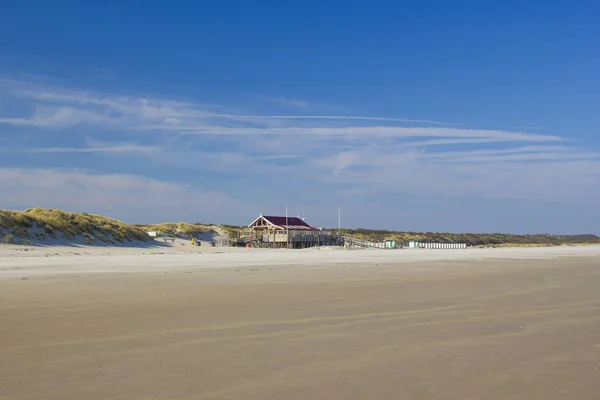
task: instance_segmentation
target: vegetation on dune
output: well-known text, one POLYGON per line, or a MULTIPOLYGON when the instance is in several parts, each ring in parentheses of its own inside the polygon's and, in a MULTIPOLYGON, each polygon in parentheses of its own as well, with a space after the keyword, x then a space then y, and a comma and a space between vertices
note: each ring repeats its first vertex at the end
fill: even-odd
POLYGON ((225 233, 226 233, 228 237, 232 239, 236 239, 243 235, 243 234, 248 232, 248 227, 244 226, 223 225, 219 225, 225 233))
POLYGON ((147 231, 154 231, 168 235, 188 238, 201 236, 204 233, 216 233, 234 239, 239 238, 243 232, 247 232, 249 228, 240 226, 228 225, 203 224, 197 223, 193 224, 189 223, 180 222, 178 223, 166 223, 146 225, 136 225, 147 231))
MULTIPOLYGON (((465 243, 469 246, 545 246, 585 244, 600 244, 600 237, 592 234, 568 235, 557 235, 545 234, 521 235, 495 233, 491 234, 479 233, 445 233, 423 232, 407 232, 384 230, 360 229, 341 229, 342 235, 351 236, 355 238, 374 241, 395 240, 400 243, 406 243, 413 241, 436 243, 465 243)), ((241 235, 249 233, 248 227, 244 226, 220 225, 230 238, 237 238, 241 235)))
MULTIPOLYGON (((56 209, 49 209, 36 208, 23 211, 12 211, 0 210, 0 227, 11 231, 10 235, 14 238, 43 240, 49 238, 58 239, 60 234, 66 239, 74 239, 79 236, 83 237, 86 242, 90 244, 97 240, 107 243, 123 243, 135 241, 146 241, 151 240, 144 230, 117 220, 97 215, 82 213, 71 213, 56 209)), ((9 235, 5 233, 4 238, 9 235)))
MULTIPOLYGON (((490 234, 480 233, 445 233, 423 232, 407 232, 383 230, 357 229, 342 229, 341 234, 357 238, 375 241, 388 240, 395 240, 402 244, 412 241, 435 243, 465 243, 469 246, 492 246, 496 247, 507 246, 546 246, 586 244, 600 244, 600 237, 592 234, 570 235, 557 235, 545 234, 523 235, 494 233, 490 234)), ((232 239, 238 238, 242 235, 250 232, 247 226, 218 225, 218 227, 232 239)), ((217 226, 213 225, 192 225, 212 229, 217 226)))
MULTIPOLYGON (((122 243, 153 240, 148 236, 147 231, 156 231, 160 234, 187 238, 198 237, 206 233, 217 233, 235 239, 250 231, 244 226, 180 223, 168 223, 145 225, 130 225, 114 219, 86 213, 71 213, 56 209, 35 208, 22 211, 10 211, 0 210, 0 243, 21 243, 26 244, 51 238, 58 239, 62 237, 69 239, 82 238, 87 244, 102 243, 122 243)), ((495 234, 412 232, 360 229, 343 229, 342 234, 360 239, 375 241, 388 240, 395 240, 402 244, 411 241, 435 243, 465 243, 469 246, 545 246, 587 244, 600 244, 600 237, 591 234, 577 235, 552 235, 548 234, 520 235, 493 233, 495 234)))
POLYGON ((67 212, 57 209, 49 209, 36 208, 23 211, 0 210, 0 243, 32 243, 32 240, 42 241, 51 238, 56 239, 63 238, 70 240, 80 237, 86 244, 103 243, 125 243, 137 241, 151 241, 148 231, 156 231, 164 235, 188 238, 193 237, 199 237, 203 234, 213 232, 220 233, 224 231, 220 226, 212 225, 183 223, 166 223, 146 225, 131 225, 114 219, 92 214, 67 212))
POLYGON ((10 244, 15 243, 15 240, 14 235, 10 234, 7 234, 2 237, 2 241, 1 242, 6 244, 10 244))
POLYGON ((147 225, 135 225, 146 232, 151 231, 159 232, 164 235, 175 236, 182 236, 187 238, 200 236, 204 233, 215 232, 215 227, 210 225, 194 224, 180 222, 178 223, 166 223, 147 225))
POLYGON ((389 239, 404 243, 411 241, 415 241, 427 243, 465 243, 470 246, 505 246, 509 245, 516 246, 534 245, 539 246, 546 245, 550 246, 572 244, 600 244, 600 237, 591 234, 571 235, 557 235, 545 234, 523 235, 507 234, 495 233, 491 234, 469 233, 439 233, 427 232, 423 233, 413 232, 403 232, 383 230, 355 229, 343 229, 342 234, 358 238, 376 241, 389 239))

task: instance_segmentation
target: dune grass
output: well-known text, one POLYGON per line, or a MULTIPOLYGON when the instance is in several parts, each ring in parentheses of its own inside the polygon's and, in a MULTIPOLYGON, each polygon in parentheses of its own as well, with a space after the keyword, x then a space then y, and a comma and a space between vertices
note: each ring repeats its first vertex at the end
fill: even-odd
POLYGON ((376 241, 383 240, 395 240, 401 243, 407 243, 410 241, 415 241, 427 243, 464 243, 469 246, 496 247, 516 247, 549 246, 591 244, 600 244, 600 237, 592 234, 568 235, 537 234, 531 235, 522 235, 499 233, 485 234, 487 233, 465 233, 405 232, 381 230, 357 229, 352 230, 344 229, 341 234, 352 236, 357 238, 376 241))
POLYGON ((135 225, 146 232, 151 231, 155 231, 165 235, 188 238, 194 237, 198 237, 205 233, 215 232, 216 228, 215 226, 199 224, 193 224, 182 222, 176 223, 168 222, 170 223, 165 223, 146 225, 135 225))
MULTIPOLYGON (((0 210, 0 243, 31 243, 31 241, 42 241, 49 238, 59 239, 64 238, 68 240, 79 237, 89 244, 101 242, 108 243, 123 243, 153 240, 148 236, 147 231, 157 231, 161 234, 183 238, 199 237, 206 233, 215 233, 235 239, 248 230, 245 226, 180 223, 167 223, 144 225, 133 225, 99 215, 67 212, 57 209, 34 208, 23 211, 14 211, 0 210)), ((412 232, 360 229, 343 229, 342 234, 357 238, 376 241, 385 240, 395 240, 402 244, 410 241, 452 243, 465 243, 469 246, 490 247, 516 247, 600 244, 600 237, 593 235, 558 235, 542 234, 532 235, 456 233, 412 232)))
POLYGON ((0 210, 0 242, 9 243, 24 243, 33 240, 42 241, 51 238, 56 239, 63 238, 69 240, 79 237, 89 244, 100 242, 109 243, 123 243, 139 241, 147 242, 153 239, 148 235, 148 231, 156 231, 163 235, 185 238, 198 237, 206 233, 228 234, 218 225, 192 224, 183 222, 142 225, 133 225, 99 215, 84 213, 72 213, 57 209, 34 208, 23 211, 0 210))
POLYGON ((13 234, 7 234, 2 236, 1 243, 7 244, 11 244, 15 243, 15 238, 13 234))
POLYGON ((84 213, 71 213, 56 209, 49 209, 36 208, 23 211, 14 211, 0 210, 0 227, 9 232, 2 236, 12 235, 13 238, 43 240, 49 238, 57 239, 61 236, 66 239, 74 239, 79 236, 83 237, 90 244, 97 240, 107 243, 123 243, 137 241, 150 241, 149 235, 142 229, 117 220, 97 215, 84 213))
POLYGON ((245 226, 222 225, 221 225, 220 226, 220 227, 227 236, 233 239, 237 239, 239 238, 244 234, 249 232, 249 228, 245 226))

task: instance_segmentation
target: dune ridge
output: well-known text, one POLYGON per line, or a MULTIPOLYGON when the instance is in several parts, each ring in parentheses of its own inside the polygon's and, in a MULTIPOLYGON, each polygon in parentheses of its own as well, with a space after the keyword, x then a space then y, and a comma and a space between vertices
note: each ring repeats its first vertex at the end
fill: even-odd
MULTIPOLYGON (((161 235, 170 236, 182 239, 218 237, 235 239, 248 229, 244 226, 222 225, 179 222, 169 222, 157 224, 130 224, 111 218, 94 214, 69 212, 58 209, 33 208, 22 211, 0 210, 0 243, 29 245, 38 244, 123 245, 127 246, 152 244, 153 239, 148 236, 148 231, 156 231, 161 235)), ((365 229, 342 229, 341 233, 352 237, 377 241, 386 239, 406 243, 410 241, 452 243, 464 243, 472 247, 520 247, 600 244, 600 237, 593 234, 560 235, 546 234, 521 235, 502 233, 457 233, 411 232, 365 229)))

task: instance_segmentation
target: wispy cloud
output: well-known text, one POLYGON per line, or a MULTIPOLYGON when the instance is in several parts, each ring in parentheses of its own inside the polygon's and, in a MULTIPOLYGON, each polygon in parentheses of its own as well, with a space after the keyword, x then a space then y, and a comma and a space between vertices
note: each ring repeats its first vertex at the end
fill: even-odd
POLYGON ((479 143, 501 141, 509 142, 513 141, 536 142, 565 141, 562 137, 550 135, 539 135, 517 132, 480 129, 468 129, 433 127, 372 126, 362 127, 357 126, 339 127, 316 127, 306 128, 293 126, 278 128, 230 127, 214 126, 209 127, 181 126, 162 127, 155 126, 144 126, 139 129, 150 130, 177 130, 189 135, 216 135, 293 136, 297 137, 314 136, 344 137, 358 139, 383 138, 433 138, 437 137, 448 138, 469 138, 478 139, 479 143))
POLYGON ((493 163, 515 161, 533 161, 556 160, 600 160, 600 152, 541 152, 533 153, 519 154, 503 154, 483 156, 467 156, 459 158, 457 157, 448 157, 442 160, 445 162, 462 163, 493 163))
POLYGON ((123 145, 117 145, 119 146, 107 147, 58 147, 36 148, 29 149, 28 152, 35 153, 124 153, 128 154, 135 153, 142 153, 153 154, 161 150, 155 146, 145 146, 123 145))
POLYGON ((555 146, 534 145, 528 146, 507 148, 483 149, 464 151, 434 152, 428 155, 429 158, 448 159, 463 159, 478 156, 490 156, 525 153, 534 153, 536 154, 548 152, 552 153, 563 152, 565 153, 574 151, 577 148, 572 148, 565 146, 555 146))
POLYGON ((37 153, 95 153, 118 154, 124 154, 128 155, 140 153, 143 154, 154 154, 161 151, 161 147, 159 146, 140 145, 135 143, 127 143, 123 142, 115 143, 107 143, 88 139, 86 141, 87 147, 53 147, 35 148, 27 149, 26 152, 37 153))
POLYGON ((71 107, 45 107, 36 105, 32 114, 28 118, 19 117, 5 118, 0 118, 0 123, 8 124, 16 126, 47 127, 65 127, 83 123, 90 124, 101 124, 110 123, 111 119, 106 115, 87 110, 83 110, 71 107))
MULTIPOLYGON (((93 154, 97 157, 138 157, 135 165, 159 176, 169 175, 190 183, 177 184, 130 175, 125 172, 94 174, 48 168, 39 170, 5 169, 0 188, 20 188, 16 190, 2 190, 0 204, 26 204, 25 190, 33 190, 54 205, 61 202, 75 206, 63 193, 78 196, 77 187, 94 183, 82 198, 98 205, 127 203, 129 197, 141 202, 144 196, 153 196, 162 205, 174 204, 179 207, 213 201, 194 185, 204 182, 233 198, 242 190, 248 198, 264 198, 265 187, 278 187, 274 192, 283 193, 286 187, 294 198, 315 202, 317 196, 324 204, 344 201, 344 197, 427 196, 438 199, 492 199, 534 201, 554 201, 569 205, 587 204, 600 196, 600 152, 582 143, 556 135, 510 130, 472 128, 437 121, 354 115, 311 115, 302 102, 281 97, 282 102, 306 115, 275 115, 271 111, 258 115, 222 106, 150 96, 139 96, 96 92, 2 80, 0 87, 3 104, 13 101, 13 107, 0 109, 0 139, 10 134, 12 146, 25 152, 45 154, 44 160, 52 159, 53 153, 64 166, 72 153, 93 154), (163 195, 161 190, 192 199, 189 203, 163 195), (30 189, 45 182, 55 182, 45 191, 30 189), (132 195, 121 186, 140 189, 132 195), (28 132, 23 138, 13 132, 28 132), (34 176, 36 180, 27 180, 26 174, 34 176), (119 194, 112 199, 111 190, 119 194)), ((223 201, 235 208, 235 199, 223 201)))
POLYGON ((0 188, 11 188, 10 192, 3 189, 0 193, 0 208, 22 209, 39 206, 41 198, 45 207, 59 207, 74 211, 107 213, 112 216, 131 222, 155 222, 185 218, 189 221, 201 221, 212 222, 212 216, 223 207, 244 209, 243 205, 235 199, 217 191, 194 187, 188 184, 163 181, 136 175, 122 174, 91 173, 87 171, 68 170, 14 168, 0 168, 0 188))
POLYGON ((209 117, 218 118, 216 117, 231 119, 262 120, 313 120, 324 120, 371 121, 402 122, 419 123, 437 125, 462 125, 458 123, 437 121, 431 120, 409 119, 398 118, 378 117, 361 116, 335 115, 245 115, 223 114, 211 114, 203 116, 208 119, 209 117))
POLYGON ((0 123, 48 127, 73 125, 83 123, 104 124, 129 128, 183 130, 219 127, 228 127, 220 120, 255 120, 313 120, 401 122, 417 123, 437 125, 456 125, 456 123, 427 120, 367 116, 343 115, 249 115, 226 113, 224 107, 152 97, 115 95, 53 87, 42 87, 23 82, 5 80, 0 83, 0 89, 10 92, 12 96, 31 101, 33 110, 28 117, 0 117, 0 123), (150 126, 143 126, 144 123, 154 123, 150 126))

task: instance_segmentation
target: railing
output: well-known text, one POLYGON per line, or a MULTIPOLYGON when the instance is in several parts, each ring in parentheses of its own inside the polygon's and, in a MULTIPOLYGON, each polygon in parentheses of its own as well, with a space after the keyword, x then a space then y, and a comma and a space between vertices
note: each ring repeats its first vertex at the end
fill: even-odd
POLYGON ((367 248, 386 249, 392 249, 397 248, 397 244, 392 241, 371 241, 363 239, 355 238, 347 236, 342 237, 345 247, 353 247, 351 246, 367 248))
POLYGON ((270 232, 266 232, 259 236, 263 241, 268 242, 324 242, 322 243, 336 241, 337 236, 329 232, 317 231, 290 231, 289 234, 285 232, 278 232, 274 233, 270 232))

